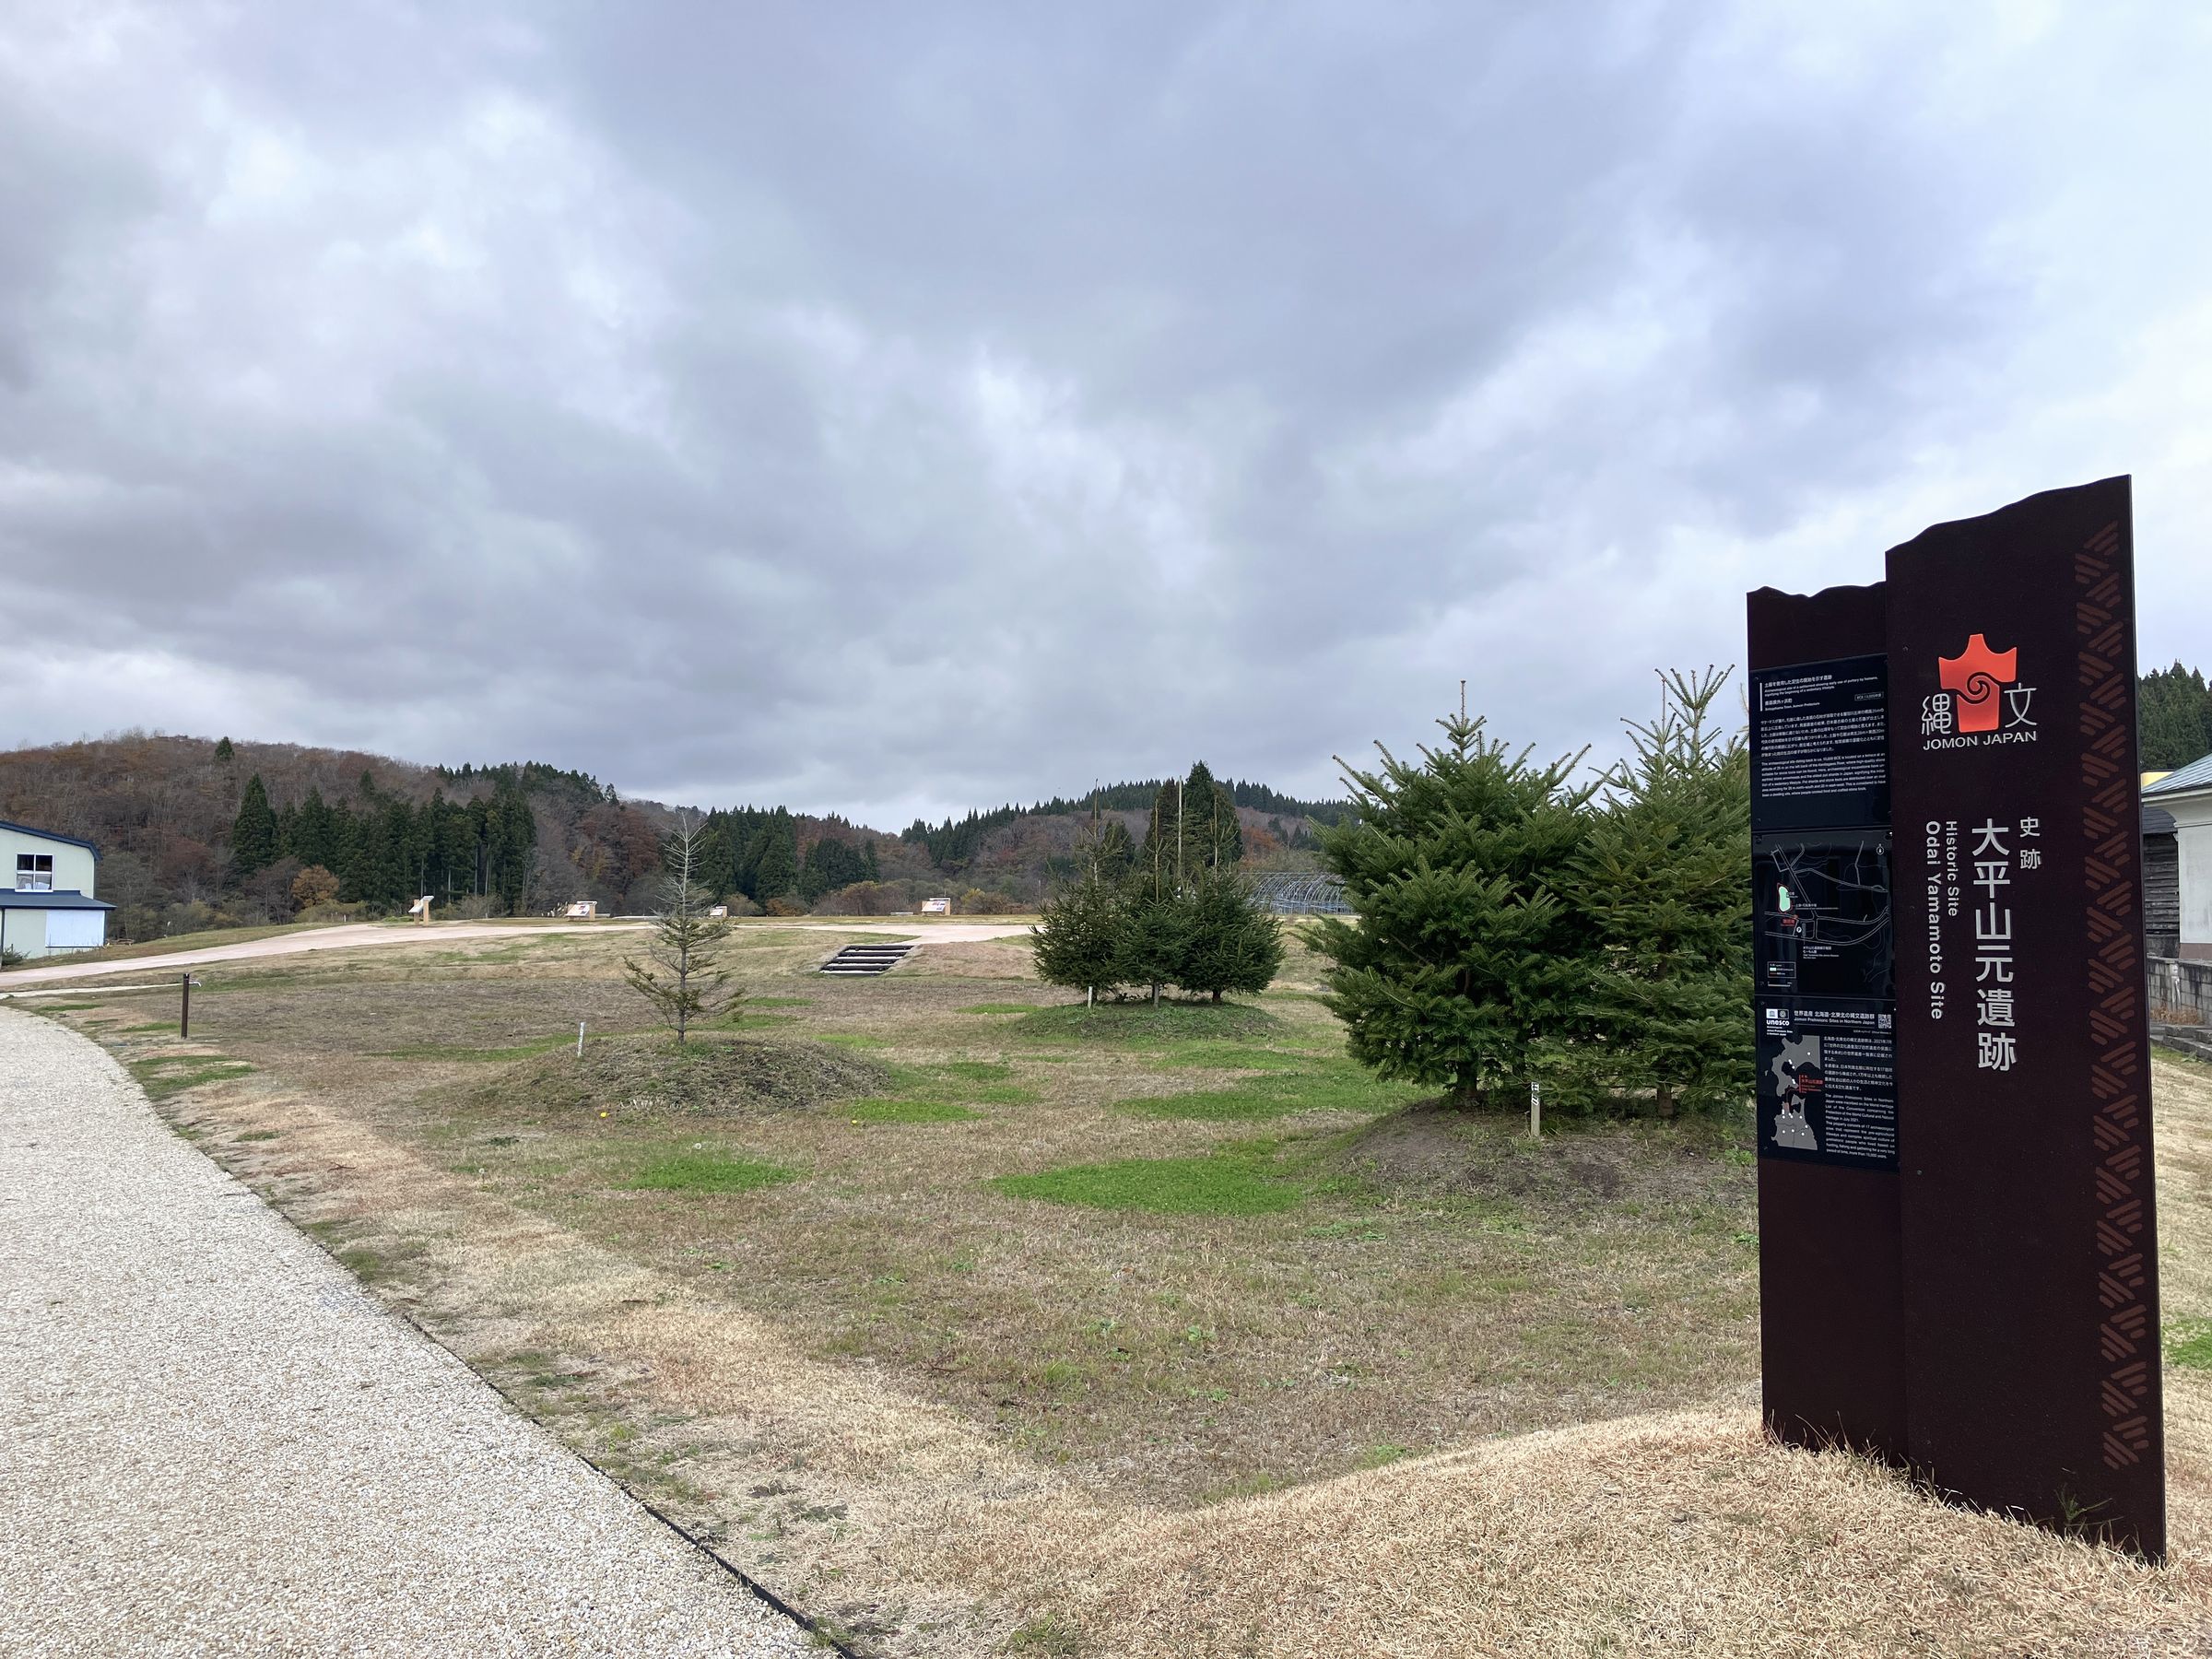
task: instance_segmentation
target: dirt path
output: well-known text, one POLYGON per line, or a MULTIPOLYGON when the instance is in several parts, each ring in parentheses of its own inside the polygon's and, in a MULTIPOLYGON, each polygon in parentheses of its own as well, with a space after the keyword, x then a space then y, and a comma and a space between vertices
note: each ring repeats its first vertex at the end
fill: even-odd
POLYGON ((384 1311, 325 1254, 156 1120, 136 1085, 92 1043, 45 1020, 0 1009, 0 1532, 12 1541, 0 1583, 0 1646, 11 1653, 237 1652, 799 1654, 805 1634, 507 1405, 449 1354, 384 1311))

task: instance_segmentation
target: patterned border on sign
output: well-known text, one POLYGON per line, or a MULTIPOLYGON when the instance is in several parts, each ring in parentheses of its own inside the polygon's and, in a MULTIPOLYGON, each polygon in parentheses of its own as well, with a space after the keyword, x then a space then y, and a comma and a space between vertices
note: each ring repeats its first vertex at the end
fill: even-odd
POLYGON ((2142 1041, 2144 964, 2139 953, 2138 801, 2131 719, 2132 656, 2125 621, 2126 577, 2119 558, 2122 536, 2116 522, 2092 535, 2075 560, 2087 914, 2096 1180, 2096 1238, 2100 1262, 2098 1290, 2104 1316, 2099 1329, 2104 1465, 2117 1471, 2151 1454, 2158 1341, 2147 1300, 2151 1165, 2142 1041))

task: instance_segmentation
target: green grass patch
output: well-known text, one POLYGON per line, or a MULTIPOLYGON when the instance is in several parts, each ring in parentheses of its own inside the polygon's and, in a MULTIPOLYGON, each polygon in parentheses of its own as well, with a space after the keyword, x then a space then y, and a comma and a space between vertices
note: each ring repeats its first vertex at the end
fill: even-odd
POLYGON ((830 1032, 818 1034, 813 1041, 853 1049, 880 1049, 891 1046, 888 1040, 872 1034, 854 1032, 830 1032))
POLYGON ((996 1082, 1010 1079, 1013 1075, 1012 1066, 997 1062, 955 1061, 943 1063, 933 1068, 947 1077, 968 1082, 996 1082))
POLYGON ((105 1006, 105 1003, 95 1001, 63 1002, 48 1002, 28 1001, 18 1005, 26 1010, 48 1014, 92 1011, 105 1006))
POLYGON ((858 1122, 871 1124, 927 1124, 972 1121, 981 1115, 965 1105, 950 1101, 894 1099, 874 1099, 857 1101, 846 1109, 848 1116, 858 1122))
POLYGON ((129 1062, 129 1068, 151 1100, 164 1100, 202 1085, 248 1076, 255 1069, 246 1063, 218 1055, 180 1055, 155 1057, 129 1062))
POLYGON ((241 1142, 266 1142, 280 1138, 281 1132, 271 1130, 253 1130, 240 1133, 235 1138, 241 1142))
POLYGON ((1290 1052, 1249 1042, 1202 1041, 1175 1043, 1146 1057, 1141 1063, 1148 1069, 1170 1071, 1190 1069, 1285 1071, 1312 1066, 1323 1056, 1312 1053, 1290 1052))
POLYGON ((1023 1015, 1039 1011, 1037 1004, 1028 1003, 991 1002, 962 1006, 958 1012, 968 1015, 1023 1015))
POLYGON ((1034 1010, 1006 1029, 1020 1041, 1042 1042, 1090 1042, 1157 1049, 1201 1040, 1265 1040, 1287 1031, 1286 1021, 1258 1007, 1231 1002, 1219 1005, 1164 1002, 1156 1006, 1148 1003, 1084 1005, 1077 1004, 1034 1010))
POLYGON ((740 1006, 746 1009, 812 1006, 814 999, 792 996, 756 997, 747 995, 740 1006))
POLYGON ((1048 1616, 1030 1620, 1011 1634, 1006 1641, 1006 1652, 1022 1659, 1079 1659, 1085 1652, 1085 1643, 1075 1630, 1048 1616))
POLYGON ((993 1105, 1020 1105, 1033 1103, 1037 1097, 1033 1089, 1005 1080, 1013 1077, 1013 1067, 998 1062, 955 1061, 930 1065, 903 1065, 891 1067, 893 1092, 888 1098, 912 1104, 993 1105))
POLYGON ((665 1156, 643 1165, 626 1184, 627 1189, 708 1194, 743 1193, 786 1183, 798 1179, 798 1171, 774 1163, 710 1152, 687 1152, 665 1156))
POLYGON ((141 1035, 173 1032, 177 1030, 178 1021, 172 1019, 149 1022, 121 1028, 117 1035, 141 1035))
POLYGON ((989 1182, 1002 1195, 1108 1209, 1166 1215, 1254 1215, 1284 1211, 1303 1201, 1304 1188, 1268 1171, 1250 1152, 1226 1149, 1203 1157, 1130 1160, 1068 1167, 1030 1175, 1003 1175, 989 1182))
POLYGON ((2179 1369, 2212 1371, 2212 1320, 2190 1320, 2176 1323, 2167 1330, 2165 1341, 2168 1360, 2179 1369))
POLYGON ((1263 1121, 1296 1113, 1324 1111, 1377 1113, 1396 1110, 1423 1096, 1418 1087, 1385 1082, 1350 1060, 1317 1063, 1303 1062, 1310 1069, 1255 1077, 1226 1088, 1123 1101, 1125 1110, 1159 1118, 1214 1122, 1263 1121))

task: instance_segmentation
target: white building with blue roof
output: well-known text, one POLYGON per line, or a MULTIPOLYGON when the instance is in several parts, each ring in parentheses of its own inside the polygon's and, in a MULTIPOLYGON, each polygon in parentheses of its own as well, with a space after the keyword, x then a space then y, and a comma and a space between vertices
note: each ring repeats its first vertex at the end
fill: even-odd
POLYGON ((0 820, 0 959, 28 959, 99 947, 105 943, 107 912, 114 907, 95 897, 98 852, 92 841, 0 820))
POLYGON ((2181 959, 2212 960, 2212 754, 2155 780, 2142 790, 2147 830, 2155 823, 2154 812, 2171 819, 2173 847, 2177 955, 2181 959))

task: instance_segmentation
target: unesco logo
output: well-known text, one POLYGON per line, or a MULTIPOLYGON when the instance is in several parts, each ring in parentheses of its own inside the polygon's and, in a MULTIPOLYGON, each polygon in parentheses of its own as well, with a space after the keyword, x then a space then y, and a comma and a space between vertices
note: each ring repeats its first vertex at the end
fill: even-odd
POLYGON ((1957 655, 1938 658, 1940 689, 1923 697, 1921 724, 1924 749, 1959 748, 2035 741, 2039 731, 2031 712, 2036 687, 2019 683, 2018 648, 1994 651, 1982 633, 1974 633, 1957 655))

